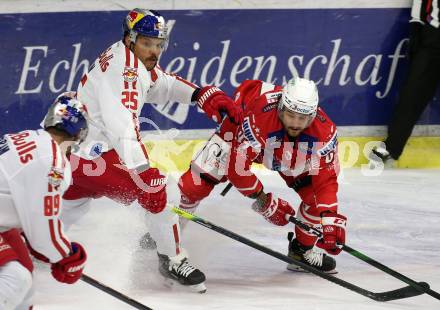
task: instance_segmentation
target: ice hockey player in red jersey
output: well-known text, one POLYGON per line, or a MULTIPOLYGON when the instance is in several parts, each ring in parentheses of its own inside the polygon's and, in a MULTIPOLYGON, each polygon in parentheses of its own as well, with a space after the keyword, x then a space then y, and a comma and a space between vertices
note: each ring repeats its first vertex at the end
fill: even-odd
POLYGON ((51 264, 51 271, 54 278, 63 283, 72 284, 80 278, 87 258, 86 252, 80 244, 71 241, 65 236, 62 223, 59 218, 63 206, 61 196, 70 184, 71 176, 70 166, 65 154, 73 144, 78 144, 86 137, 88 129, 85 107, 74 98, 75 93, 68 92, 60 95, 51 106, 43 122, 45 128, 36 131, 28 130, 17 133, 4 135, 0 140, 0 309, 30 309, 32 302, 32 277, 33 265, 27 248, 20 234, 22 232, 38 257, 51 264))
MULTIPOLYGON (((215 185, 228 180, 245 196, 254 199, 252 208, 273 224, 282 226, 287 224, 286 215, 295 215, 294 210, 288 202, 265 190, 262 183, 250 169, 252 163, 259 163, 270 169, 278 172, 288 186, 298 193, 302 201, 296 216, 309 225, 322 228, 323 238, 318 241, 316 237, 296 225, 294 233, 289 233, 289 256, 329 273, 335 273, 336 261, 320 249, 325 249, 329 254, 336 255, 341 251, 340 245, 345 243, 345 232, 346 218, 338 212, 338 202, 337 197, 338 185, 337 178, 339 167, 337 152, 337 135, 336 126, 318 105, 318 91, 313 81, 295 77, 290 80, 284 88, 256 80, 246 80, 235 90, 235 102, 243 106, 244 119, 241 125, 232 124, 226 117, 220 127, 194 159, 191 163, 190 169, 182 175, 179 184, 181 195, 180 207, 193 213, 201 200, 208 196, 215 185), (315 244, 322 248, 317 249, 315 244)), ((288 269, 297 269, 292 264, 288 269)))
POLYGON ((70 208, 85 208, 91 198, 107 197, 124 204, 130 204, 136 201, 154 217, 149 228, 150 234, 157 243, 157 250, 159 258, 159 269, 162 275, 201 292, 205 291, 205 276, 201 271, 190 264, 186 251, 182 248, 178 217, 165 208, 167 199, 166 190, 166 178, 158 169, 151 167, 147 150, 141 139, 139 128, 139 117, 144 103, 166 104, 170 101, 188 104, 195 102, 212 119, 220 122, 220 111, 223 111, 237 123, 241 122, 241 110, 226 94, 216 87, 208 86, 201 88, 177 76, 164 72, 157 64, 160 56, 168 44, 168 30, 164 17, 154 10, 134 9, 128 13, 123 22, 123 35, 122 40, 113 44, 102 53, 82 78, 78 90, 78 98, 87 104, 91 121, 89 136, 78 151, 71 155, 71 161, 76 163, 77 167, 73 172, 73 184, 63 196, 70 208))

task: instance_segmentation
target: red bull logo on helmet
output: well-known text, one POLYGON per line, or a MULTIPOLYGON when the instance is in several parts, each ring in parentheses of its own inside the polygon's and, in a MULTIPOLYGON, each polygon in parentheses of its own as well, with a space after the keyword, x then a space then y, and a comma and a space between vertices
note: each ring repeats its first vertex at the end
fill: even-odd
POLYGON ((128 16, 128 19, 133 22, 139 14, 139 13, 135 11, 131 11, 128 16))
POLYGON ((133 11, 131 11, 128 16, 128 25, 130 29, 133 29, 137 22, 142 19, 145 15, 139 12, 133 11))

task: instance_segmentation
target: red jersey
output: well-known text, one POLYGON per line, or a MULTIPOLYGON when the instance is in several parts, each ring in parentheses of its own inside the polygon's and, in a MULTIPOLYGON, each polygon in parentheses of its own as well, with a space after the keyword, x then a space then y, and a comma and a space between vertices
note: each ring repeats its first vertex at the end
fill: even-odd
POLYGON ((228 167, 227 176, 231 183, 243 194, 250 197, 255 197, 263 188, 262 183, 250 169, 251 163, 259 163, 271 170, 278 171, 289 187, 295 189, 307 205, 326 209, 337 210, 337 176, 339 169, 339 164, 337 156, 337 133, 335 125, 320 107, 318 110, 316 116, 308 127, 301 132, 297 137, 288 137, 279 118, 278 103, 282 93, 282 87, 255 80, 246 80, 235 90, 235 101, 244 107, 244 120, 241 126, 236 126, 227 120, 222 125, 218 134, 226 141, 231 141, 230 135, 234 134, 231 146, 231 155, 228 167))

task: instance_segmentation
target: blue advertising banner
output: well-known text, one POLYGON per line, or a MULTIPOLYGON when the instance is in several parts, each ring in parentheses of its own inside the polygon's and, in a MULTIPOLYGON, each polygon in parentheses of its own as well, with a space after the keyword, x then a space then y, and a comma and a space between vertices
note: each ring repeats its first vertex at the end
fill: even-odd
MULTIPOLYGON (((340 126, 386 125, 397 97, 397 90, 403 79, 408 64, 405 57, 408 29, 409 9, 382 9, 341 9, 237 10, 163 11, 171 31, 171 41, 169 47, 160 60, 161 66, 167 71, 173 72, 199 85, 215 84, 231 95, 238 84, 245 79, 259 79, 282 85, 295 73, 317 81, 322 105, 333 120, 340 126)), ((1 82, 0 97, 0 133, 15 131, 27 128, 37 128, 48 106, 58 93, 68 90, 75 90, 81 77, 91 63, 106 48, 121 38, 121 23, 127 11, 85 12, 6 14, 0 15, 2 46, 0 53, 1 82)), ((161 128, 196 129, 211 128, 215 125, 193 106, 170 102, 160 108, 153 105, 145 105, 142 115, 154 120, 161 128)), ((440 101, 436 98, 421 119, 420 124, 440 124, 440 101)))

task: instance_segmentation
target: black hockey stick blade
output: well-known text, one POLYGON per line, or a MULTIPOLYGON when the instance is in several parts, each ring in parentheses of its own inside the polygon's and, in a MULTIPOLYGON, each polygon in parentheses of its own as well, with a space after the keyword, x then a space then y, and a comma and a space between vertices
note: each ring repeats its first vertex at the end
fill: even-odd
POLYGON ((440 300, 440 295, 438 292, 434 291, 430 288, 429 284, 425 282, 417 282, 398 272, 369 257, 366 255, 348 246, 344 245, 342 249, 346 252, 353 256, 386 273, 406 283, 418 291, 425 293, 439 300, 440 300))
POLYGON ((194 215, 174 206, 170 205, 169 206, 172 211, 180 216, 206 227, 230 238, 247 245, 262 252, 279 259, 287 263, 296 265, 307 271, 327 280, 359 294, 377 301, 389 301, 411 297, 423 294, 423 293, 410 286, 403 287, 395 290, 378 293, 372 292, 329 274, 323 272, 306 264, 291 258, 287 256, 257 243, 222 227, 216 225, 199 217, 194 215))
MULTIPOLYGON (((378 301, 383 301, 383 302, 407 298, 418 296, 424 294, 412 286, 408 285, 408 286, 398 289, 390 291, 379 293, 375 293, 376 297, 378 301)), ((423 287, 424 289, 428 289, 430 288, 428 283, 424 282, 418 282, 418 285, 423 287)))
MULTIPOLYGON (((343 245, 342 250, 359 259, 380 270, 407 284, 412 287, 419 292, 425 293, 439 300, 440 300, 440 294, 430 288, 429 284, 425 282, 417 282, 398 272, 390 268, 360 252, 346 245, 343 245)), ((289 221, 314 234, 318 237, 321 237, 322 235, 321 231, 315 228, 308 225, 292 216, 288 217, 289 221)))
POLYGON ((81 280, 110 295, 131 306, 134 308, 144 310, 153 310, 153 309, 146 306, 127 296, 109 287, 90 277, 82 273, 81 280))

